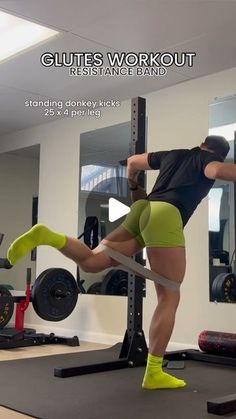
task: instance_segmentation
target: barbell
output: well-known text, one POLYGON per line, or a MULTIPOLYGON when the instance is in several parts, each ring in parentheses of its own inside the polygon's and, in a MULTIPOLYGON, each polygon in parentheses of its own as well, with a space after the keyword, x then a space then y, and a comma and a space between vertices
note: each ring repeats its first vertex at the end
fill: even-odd
MULTIPOLYGON (((45 320, 54 322, 63 320, 71 314, 76 305, 79 293, 77 284, 75 279, 71 273, 65 269, 61 268, 51 268, 42 272, 36 279, 30 291, 30 300, 32 303, 34 309, 38 316, 45 320)), ((13 313, 14 308, 14 304, 26 299, 26 295, 22 296, 13 296, 4 286, 0 286, 0 328, 3 328, 9 321, 13 313)))
MULTIPOLYGON (((62 268, 51 268, 42 272, 35 281, 30 292, 30 300, 37 315, 47 321, 57 322, 63 320, 69 316, 75 308, 78 298, 79 291, 76 280, 70 272, 62 268)), ((149 279, 173 290, 178 290, 180 285, 163 277, 144 267, 130 258, 100 243, 100 248, 113 259, 119 262, 122 269, 136 274, 141 277, 149 279)), ((219 274, 213 281, 212 290, 212 296, 214 301, 223 302, 236 302, 236 275, 232 273, 219 274)), ((0 328, 4 328, 11 318, 14 310, 14 303, 24 300, 27 296, 13 296, 10 291, 3 286, 0 286, 0 328)), ((0 259, 0 267, 7 269, 12 267, 6 259, 0 259)))

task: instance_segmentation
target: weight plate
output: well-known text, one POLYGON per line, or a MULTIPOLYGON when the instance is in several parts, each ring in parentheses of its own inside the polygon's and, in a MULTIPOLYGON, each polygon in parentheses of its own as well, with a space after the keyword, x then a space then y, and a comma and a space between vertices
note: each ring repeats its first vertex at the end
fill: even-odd
POLYGON ((236 274, 232 273, 220 273, 214 280, 212 284, 212 297, 214 301, 221 302, 235 303, 236 301, 236 274))
POLYGON ((31 295, 32 302, 35 312, 43 319, 49 321, 60 321, 68 317, 74 309, 76 305, 78 297, 78 288, 75 280, 72 274, 67 270, 60 268, 51 268, 42 272, 36 280, 32 288, 31 295))
POLYGON ((212 285, 212 299, 215 301, 221 301, 219 300, 220 296, 220 290, 221 286, 218 286, 222 284, 222 278, 224 278, 225 274, 226 273, 221 274, 217 275, 214 279, 212 285))
POLYGON ((128 292, 128 273, 125 271, 117 269, 111 269, 105 276, 102 282, 101 289, 101 294, 110 295, 127 296, 128 292))
POLYGON ((87 294, 101 294, 101 286, 102 282, 100 281, 98 282, 96 282, 89 287, 87 291, 87 294))
POLYGON ((7 325, 11 318, 13 314, 14 308, 14 304, 11 293, 10 292, 8 289, 1 285, 0 286, 0 329, 4 328, 7 325), (1 300, 1 296, 8 297, 9 297, 9 302, 8 300, 7 302, 5 298, 3 303, 1 300))

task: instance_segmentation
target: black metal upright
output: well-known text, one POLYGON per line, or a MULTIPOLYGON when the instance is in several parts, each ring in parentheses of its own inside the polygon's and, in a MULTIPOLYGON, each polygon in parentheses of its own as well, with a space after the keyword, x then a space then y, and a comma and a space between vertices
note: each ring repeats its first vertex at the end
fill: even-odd
MULTIPOLYGON (((148 350, 144 334, 142 327, 143 309, 144 279, 138 277, 133 273, 128 273, 128 296, 127 301, 128 305, 127 314, 127 328, 118 360, 109 362, 92 364, 83 366, 78 366, 66 368, 54 368, 54 375, 62 378, 85 374, 93 373, 138 366, 145 365, 148 350)), ((131 106, 131 137, 129 147, 129 155, 140 154, 146 152, 146 131, 145 127, 146 119, 146 99, 139 97, 132 99, 131 106)), ((139 177, 139 184, 145 189, 145 175, 143 171, 139 177)), ((139 263, 144 264, 142 253, 135 255, 135 260, 139 263)))
MULTIPOLYGON (((145 362, 147 354, 147 348, 143 330, 142 331, 143 308, 143 296, 145 284, 144 280, 133 273, 129 272, 128 275, 128 296, 127 319, 127 328, 122 347, 120 358, 128 357, 131 364, 136 365, 145 362)), ((146 153, 146 99, 138 97, 131 100, 131 136, 129 148, 129 155, 146 153)), ((146 185, 144 172, 141 172, 139 176, 139 184, 145 189, 146 185)), ((135 254, 135 260, 144 266, 144 262, 142 253, 135 254)))

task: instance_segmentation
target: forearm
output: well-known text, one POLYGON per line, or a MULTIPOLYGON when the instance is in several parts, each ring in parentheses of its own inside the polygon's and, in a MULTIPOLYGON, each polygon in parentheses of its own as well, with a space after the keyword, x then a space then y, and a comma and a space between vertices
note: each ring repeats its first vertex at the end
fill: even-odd
POLYGON ((127 172, 128 180, 134 181, 135 182, 137 181, 137 177, 140 171, 131 159, 130 157, 127 161, 127 172))
POLYGON ((138 184, 138 178, 140 171, 132 162, 128 161, 128 167, 127 165, 128 173, 127 171, 128 179, 128 184, 131 189, 130 190, 132 202, 134 202, 140 199, 145 199, 147 196, 146 191, 139 185, 138 184))

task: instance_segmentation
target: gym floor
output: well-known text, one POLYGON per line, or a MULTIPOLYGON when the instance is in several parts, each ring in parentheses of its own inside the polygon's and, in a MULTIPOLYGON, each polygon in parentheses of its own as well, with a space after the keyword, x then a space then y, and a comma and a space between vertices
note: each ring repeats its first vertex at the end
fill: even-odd
MULTIPOLYGON (((65 345, 44 345, 31 347, 21 348, 17 348, 5 350, 0 350, 0 361, 7 361, 12 360, 29 358, 47 356, 60 354, 67 353, 71 353, 80 352, 99 349, 104 349, 110 347, 110 345, 96 344, 98 343, 80 342, 80 346, 76 347, 69 347, 65 345)), ((0 406, 0 418, 2 417, 5 419, 11 418, 18 419, 28 418, 31 416, 21 414, 17 412, 0 406)))

